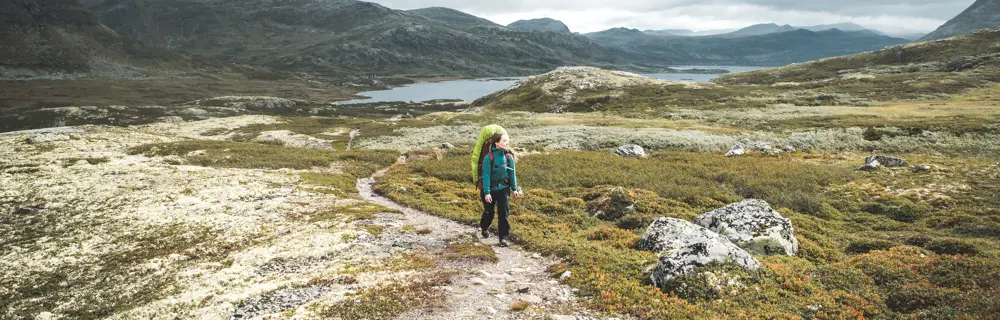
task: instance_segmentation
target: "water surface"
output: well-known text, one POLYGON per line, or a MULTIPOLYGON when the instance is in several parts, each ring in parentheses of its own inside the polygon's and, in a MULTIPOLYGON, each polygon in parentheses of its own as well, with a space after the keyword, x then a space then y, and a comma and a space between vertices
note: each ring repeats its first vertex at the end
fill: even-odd
MULTIPOLYGON (((409 101, 418 102, 441 99, 458 99, 466 101, 471 101, 503 89, 515 83, 522 78, 514 77, 494 78, 432 82, 423 82, 387 90, 362 92, 358 95, 371 97, 367 99, 360 99, 340 102, 344 104, 403 101, 409 101)), ((667 80, 684 80, 700 82, 708 82, 722 74, 700 74, 670 73, 668 74, 641 74, 644 76, 667 80)), ((740 72, 756 70, 763 67, 735 66, 678 66, 672 68, 681 70, 688 69, 724 69, 733 72, 740 72)))

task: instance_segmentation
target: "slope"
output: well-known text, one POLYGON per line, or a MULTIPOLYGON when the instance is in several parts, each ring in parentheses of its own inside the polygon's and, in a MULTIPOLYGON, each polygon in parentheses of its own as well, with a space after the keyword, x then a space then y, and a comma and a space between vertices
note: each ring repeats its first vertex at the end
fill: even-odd
POLYGON ((1000 26, 1000 1, 996 0, 978 0, 964 11, 934 31, 919 40, 924 41, 935 40, 965 34, 981 29, 1000 26))
POLYGON ((83 9, 76 0, 31 1, 25 0, 12 0, 0 3, 0 42, 5 43, 0 48, 0 78, 9 79, 110 78, 143 78, 153 75, 190 71, 196 67, 219 66, 194 60, 183 55, 120 35, 102 26, 91 13, 83 9))

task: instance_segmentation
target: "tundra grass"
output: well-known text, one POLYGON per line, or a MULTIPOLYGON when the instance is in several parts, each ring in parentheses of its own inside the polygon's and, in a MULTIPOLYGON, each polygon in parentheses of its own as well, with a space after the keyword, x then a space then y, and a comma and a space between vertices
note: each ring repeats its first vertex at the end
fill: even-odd
MULTIPOLYGON (((941 165, 945 170, 920 173, 907 168, 869 172, 856 171, 857 162, 838 156, 808 155, 773 157, 720 158, 698 153, 663 153, 644 159, 624 159, 601 152, 556 152, 522 157, 519 164, 519 184, 528 190, 526 198, 512 202, 513 240, 527 249, 563 258, 567 263, 551 268, 554 277, 569 269, 573 274, 565 281, 589 298, 595 308, 614 314, 627 314, 641 318, 864 318, 886 319, 917 317, 942 318, 990 318, 1000 311, 1000 292, 996 291, 1000 266, 993 229, 1000 214, 991 208, 997 204, 994 185, 1000 185, 1000 171, 985 160, 972 158, 953 159, 931 156, 912 155, 910 160, 941 165), (658 261, 655 253, 634 250, 634 243, 650 220, 662 216, 690 219, 703 212, 746 197, 764 198, 793 222, 801 251, 797 257, 760 257, 764 266, 759 272, 748 272, 726 265, 707 266, 668 285, 666 291, 652 286, 646 271, 658 261), (602 219, 593 213, 607 209, 615 186, 623 186, 636 209, 619 217, 602 219)), ((467 155, 455 153, 438 160, 431 158, 413 161, 392 170, 375 185, 378 192, 410 206, 471 225, 478 223, 480 204, 467 176, 467 155)))

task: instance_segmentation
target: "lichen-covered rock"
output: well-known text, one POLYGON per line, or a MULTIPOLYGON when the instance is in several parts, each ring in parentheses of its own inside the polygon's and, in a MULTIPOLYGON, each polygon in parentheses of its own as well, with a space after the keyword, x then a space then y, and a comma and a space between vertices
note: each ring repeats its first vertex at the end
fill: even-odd
POLYGON ((784 152, 790 152, 788 153, 795 152, 796 152, 796 148, 794 146, 788 145, 782 146, 780 150, 784 152))
POLYGON ((694 223, 718 233, 740 247, 757 255, 796 255, 798 251, 798 243, 790 220, 782 216, 765 201, 757 199, 748 199, 702 214, 694 219, 694 223))
POLYGON ((631 144, 621 146, 615 150, 616 154, 623 157, 647 157, 647 155, 642 147, 638 145, 631 144))
POLYGON ((29 144, 38 144, 47 142, 60 141, 65 141, 70 140, 70 137, 65 135, 55 133, 45 132, 30 135, 25 141, 29 144))
POLYGON ((639 242, 638 248, 660 253, 659 262, 652 272, 651 278, 655 286, 661 287, 674 277, 692 272, 696 267, 707 265, 714 262, 725 263, 729 262, 749 270, 757 270, 761 264, 747 252, 718 234, 698 225, 680 219, 663 217, 656 220, 649 226, 639 242))
POLYGON ((902 159, 893 157, 885 156, 870 156, 866 158, 865 163, 870 163, 873 161, 877 161, 881 165, 887 167, 904 167, 908 165, 907 161, 902 159))
POLYGON ((441 149, 450 150, 456 148, 450 143, 442 143, 440 147, 441 149))
POLYGON ((741 156, 745 155, 746 151, 743 147, 739 145, 736 145, 730 149, 725 155, 725 157, 728 157, 741 156))

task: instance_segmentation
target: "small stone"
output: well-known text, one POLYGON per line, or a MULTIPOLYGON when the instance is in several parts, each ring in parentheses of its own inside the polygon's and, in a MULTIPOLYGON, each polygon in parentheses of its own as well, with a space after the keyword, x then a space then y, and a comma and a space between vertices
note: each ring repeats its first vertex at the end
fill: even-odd
POLYGON ((34 318, 37 320, 49 320, 53 319, 53 314, 50 312, 41 312, 34 318))
POLYGON ((728 151, 725 155, 725 157, 730 157, 741 156, 745 155, 746 151, 743 147, 739 145, 736 145, 728 151))
POLYGON ((560 275, 559 280, 563 280, 567 279, 572 275, 571 271, 567 271, 569 270, 566 271, 560 275))
POLYGON ((526 271, 525 269, 521 268, 513 268, 508 272, 512 274, 518 273, 522 273, 526 271))
POLYGON ((523 295, 525 296, 521 296, 520 300, 536 305, 543 304, 544 300, 541 298, 537 296, 533 295, 523 295))
POLYGON ((797 149, 793 146, 789 145, 784 145, 786 146, 781 147, 781 151, 785 152, 789 152, 789 153, 797 151, 795 150, 797 149))
POLYGON ((518 294, 519 293, 528 293, 530 291, 530 287, 528 286, 522 286, 517 289, 518 294))
POLYGON ((484 270, 478 270, 476 273, 482 277, 485 278, 489 278, 493 277, 490 273, 484 270))
POLYGON ((913 166, 911 170, 914 172, 927 172, 932 170, 934 168, 931 166, 926 164, 923 164, 919 165, 913 166))
POLYGON ((866 163, 858 168, 858 170, 869 171, 875 170, 879 168, 881 165, 878 160, 871 159, 871 161, 866 163))
POLYGON ((532 254, 531 258, 536 259, 540 259, 542 257, 540 253, 535 253, 533 254, 532 254))
POLYGON ((486 285, 487 283, 486 281, 481 278, 477 277, 471 279, 471 283, 475 285, 486 285))
POLYGON ((442 143, 440 147, 442 149, 450 150, 455 148, 454 145, 453 145, 449 143, 442 143))
POLYGON ((480 310, 482 311, 489 314, 495 314, 498 312, 495 308, 489 307, 485 307, 480 310))

